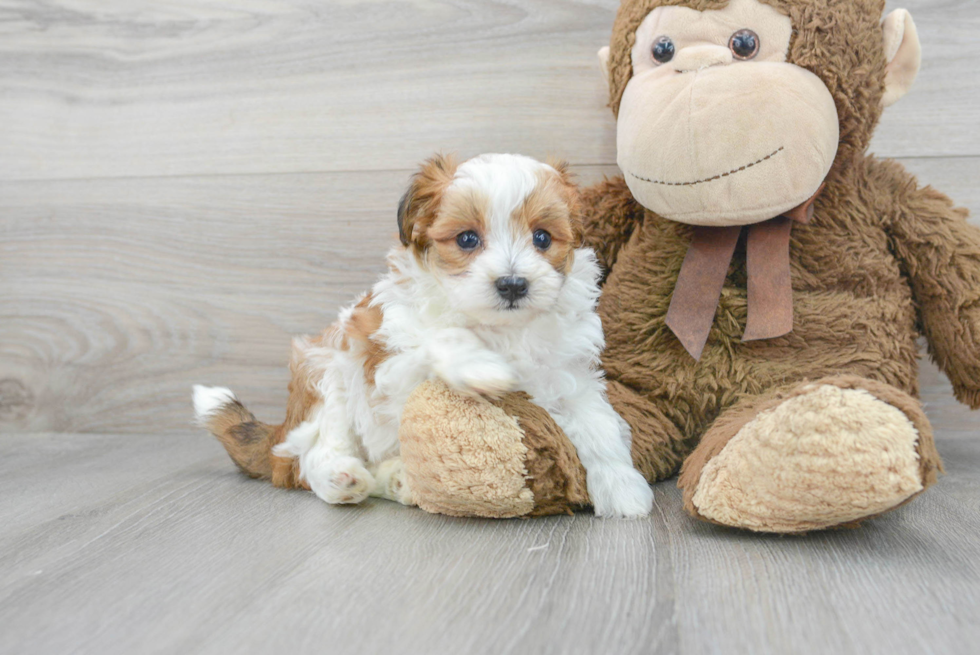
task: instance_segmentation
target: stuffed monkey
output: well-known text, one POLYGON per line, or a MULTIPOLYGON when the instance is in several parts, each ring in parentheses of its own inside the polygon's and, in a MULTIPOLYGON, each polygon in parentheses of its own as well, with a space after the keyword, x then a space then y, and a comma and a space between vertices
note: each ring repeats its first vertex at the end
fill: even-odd
MULTIPOLYGON (((610 46, 599 51, 617 124, 618 163, 624 175, 584 190, 586 240, 608 272, 599 306, 608 343, 603 358, 611 403, 631 426, 634 464, 651 483, 679 474, 685 509, 699 519, 755 531, 799 532, 855 523, 902 505, 935 482, 941 467, 929 423, 917 398, 917 339, 924 335, 930 355, 948 375, 958 399, 973 408, 980 406, 980 233, 944 194, 918 183, 901 165, 865 154, 882 110, 906 93, 918 70, 920 51, 914 23, 903 9, 882 18, 884 0, 624 0, 616 18, 610 46)), ((405 411, 401 438, 408 479, 420 507, 447 514, 507 517, 565 512, 588 505, 583 471, 568 441, 545 413, 519 394, 494 403, 461 397, 434 381, 419 388, 405 411)))

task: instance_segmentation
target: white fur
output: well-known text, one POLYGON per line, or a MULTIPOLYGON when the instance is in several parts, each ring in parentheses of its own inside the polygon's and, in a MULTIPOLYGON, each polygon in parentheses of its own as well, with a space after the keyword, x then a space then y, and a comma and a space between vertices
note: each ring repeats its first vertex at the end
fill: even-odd
POLYGON ((194 385, 193 390, 193 401, 197 422, 202 424, 217 412, 220 408, 229 403, 237 400, 233 392, 229 389, 222 387, 208 387, 201 385, 194 385))
MULTIPOLYGON (((629 427, 614 411, 605 396, 605 382, 597 364, 605 341, 597 312, 599 269, 591 249, 578 249, 568 276, 556 271, 531 243, 528 235, 518 235, 510 227, 510 216, 539 181, 536 173, 547 166, 524 156, 485 155, 460 165, 452 186, 476 186, 491 199, 491 213, 483 250, 472 262, 466 274, 450 276, 425 267, 406 248, 393 248, 388 257, 390 270, 372 289, 372 302, 384 310, 379 333, 390 355, 376 370, 373 388, 364 380, 364 354, 342 349, 339 342, 321 348, 299 344, 324 373, 318 387, 324 402, 277 447, 277 454, 298 456, 302 473, 315 493, 328 502, 358 502, 371 493, 410 503, 398 456, 398 431, 402 410, 411 392, 426 378, 439 377, 456 390, 477 395, 498 395, 509 390, 523 390, 554 417, 573 443, 587 472, 587 486, 597 516, 637 517, 650 513, 653 495, 649 485, 631 464, 629 427), (505 307, 493 284, 498 277, 517 275, 529 279, 529 294, 514 308, 505 307), (377 482, 367 468, 378 474, 377 482)), ((347 322, 352 308, 340 313, 341 328, 347 322)))

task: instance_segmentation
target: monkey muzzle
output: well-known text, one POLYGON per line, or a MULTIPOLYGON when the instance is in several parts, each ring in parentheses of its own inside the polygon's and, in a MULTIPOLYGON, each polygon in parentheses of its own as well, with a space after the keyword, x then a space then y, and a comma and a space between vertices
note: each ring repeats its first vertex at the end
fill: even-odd
POLYGON ((664 69, 648 71, 632 78, 625 89, 620 106, 617 137, 618 163, 637 202, 663 217, 683 223, 712 226, 743 225, 769 220, 802 204, 815 193, 833 165, 839 138, 838 116, 831 93, 817 76, 796 65, 771 61, 709 67, 684 73, 664 69))

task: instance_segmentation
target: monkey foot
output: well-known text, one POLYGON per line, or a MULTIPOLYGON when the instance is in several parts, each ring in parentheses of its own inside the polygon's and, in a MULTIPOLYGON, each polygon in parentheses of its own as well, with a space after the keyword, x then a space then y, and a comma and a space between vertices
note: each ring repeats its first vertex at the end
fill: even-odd
POLYGON ((588 504, 584 470, 570 442, 546 412, 529 401, 525 393, 508 394, 499 400, 490 401, 457 393, 439 381, 428 381, 419 386, 407 402, 403 413, 400 437, 406 479, 417 505, 429 512, 460 516, 499 518, 565 513, 588 504))
POLYGON ((806 385, 769 403, 746 421, 721 419, 687 462, 679 484, 685 491, 685 506, 695 515, 715 523, 757 531, 791 533, 852 524, 902 505, 934 481, 940 464, 933 446, 929 427, 916 402, 898 390, 879 383, 854 379, 806 385), (880 397, 893 395, 903 410, 880 397))

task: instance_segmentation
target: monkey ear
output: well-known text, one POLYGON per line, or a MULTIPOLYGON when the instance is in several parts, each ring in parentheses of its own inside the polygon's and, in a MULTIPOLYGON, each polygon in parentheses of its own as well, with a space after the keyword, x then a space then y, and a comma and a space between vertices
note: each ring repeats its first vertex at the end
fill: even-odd
POLYGON ((887 15, 882 27, 883 33, 884 52, 886 59, 885 92, 882 99, 882 106, 887 107, 893 104, 907 93, 915 79, 921 65, 921 47, 916 28, 909 12, 903 9, 896 9, 887 15))
POLYGON ((575 180, 575 175, 570 169, 570 164, 565 160, 549 157, 546 162, 557 172, 557 179, 561 187, 561 193, 564 198, 569 210, 574 243, 576 248, 581 247, 584 239, 583 226, 581 192, 575 180))
POLYGON ((609 79, 609 70, 610 48, 609 46, 603 46, 597 53, 600 64, 600 68, 604 79, 608 85, 609 79))

